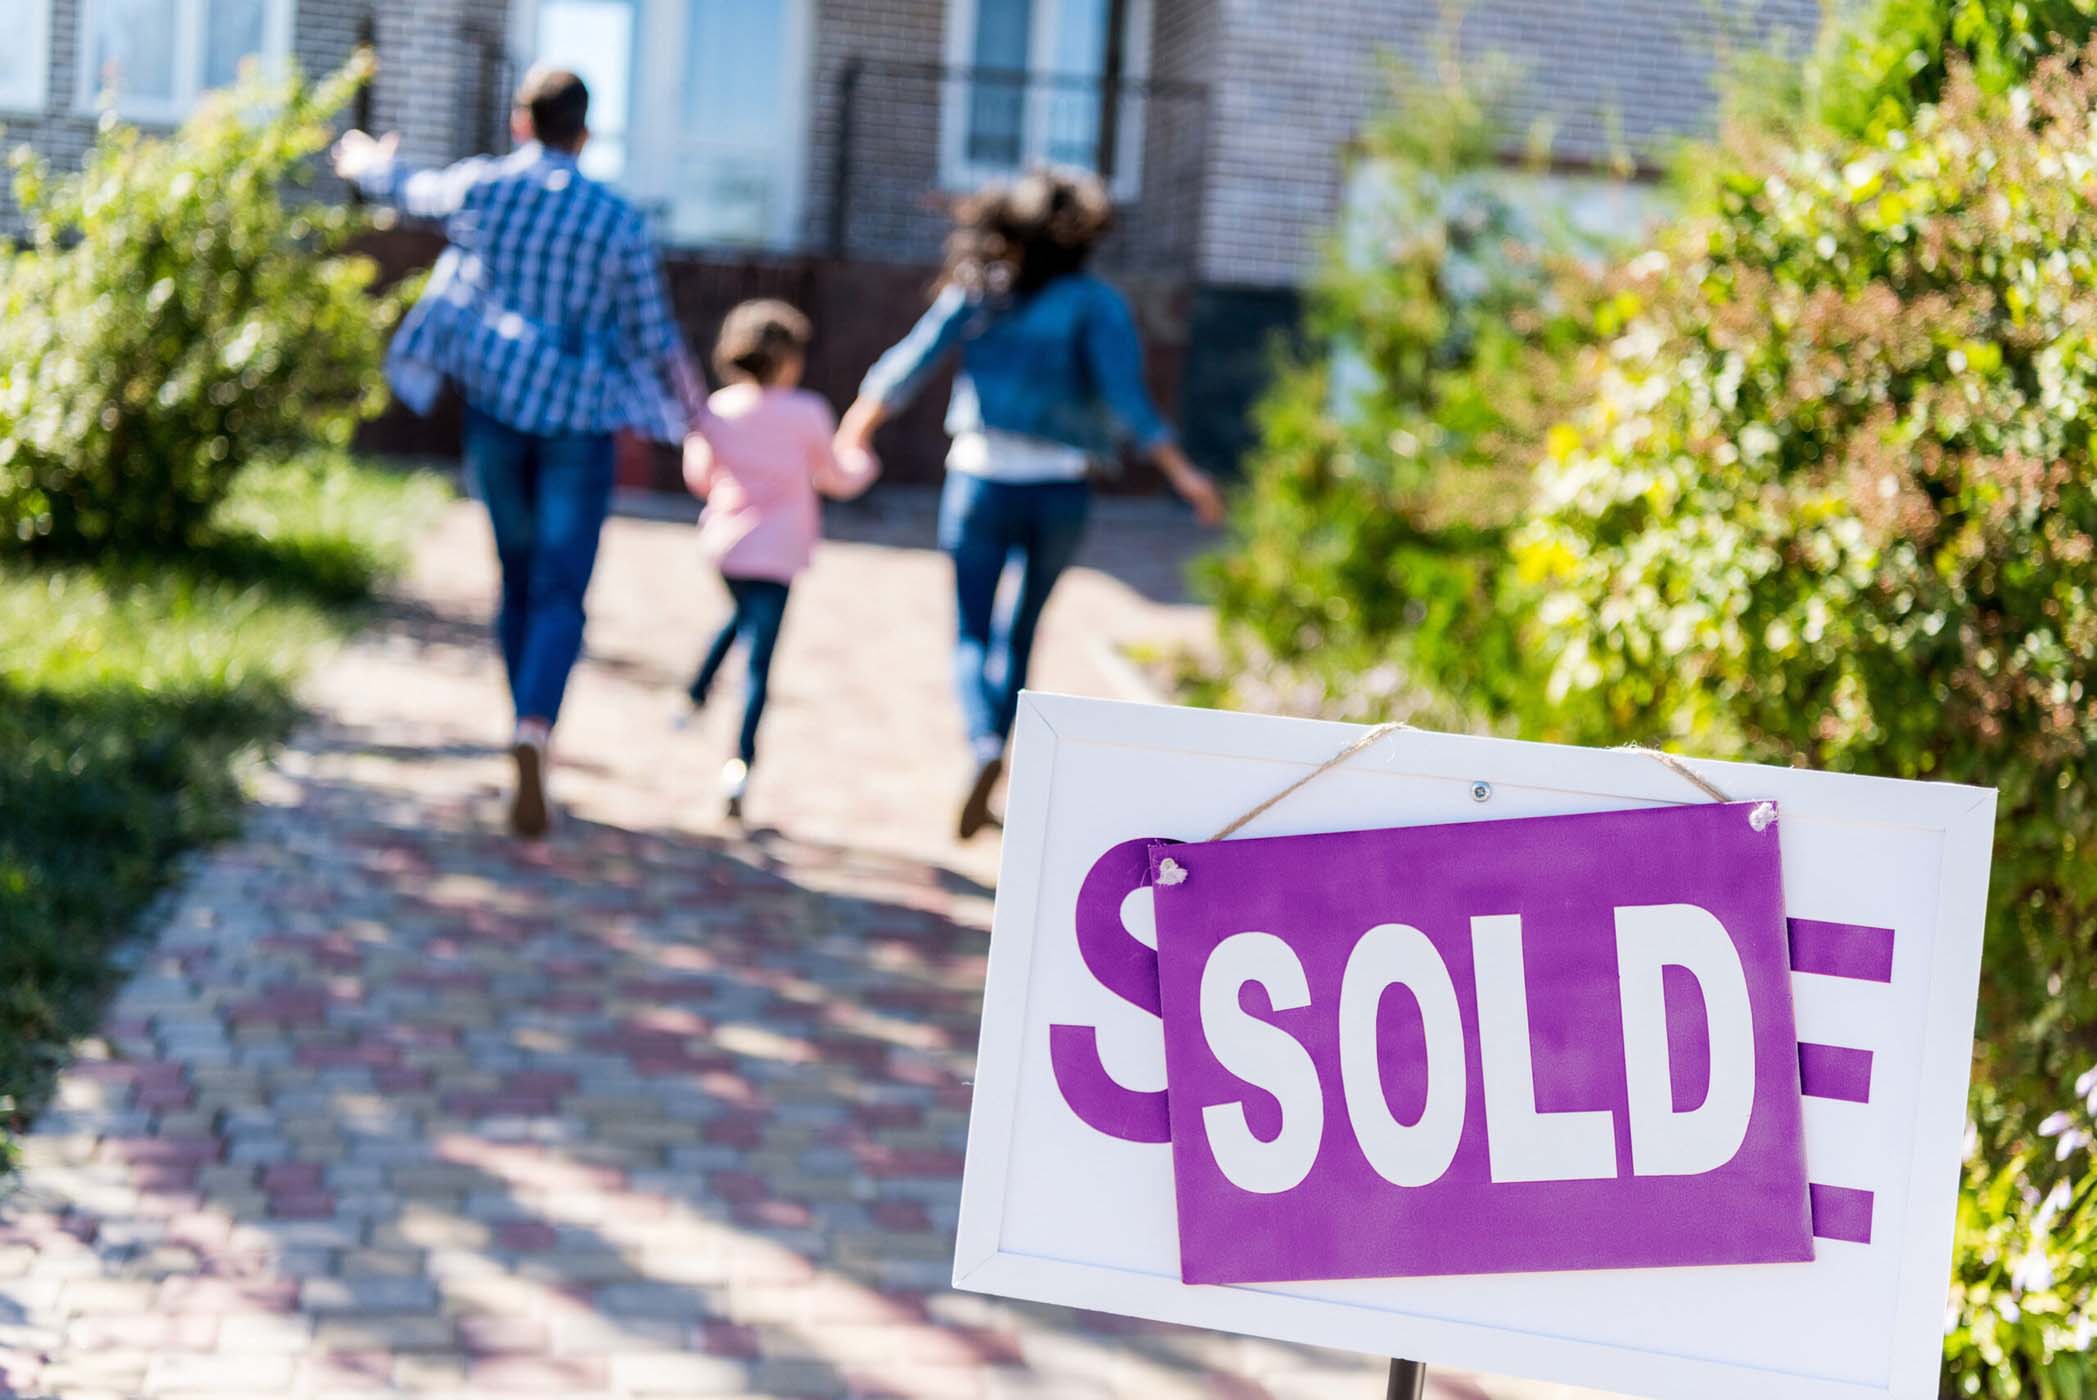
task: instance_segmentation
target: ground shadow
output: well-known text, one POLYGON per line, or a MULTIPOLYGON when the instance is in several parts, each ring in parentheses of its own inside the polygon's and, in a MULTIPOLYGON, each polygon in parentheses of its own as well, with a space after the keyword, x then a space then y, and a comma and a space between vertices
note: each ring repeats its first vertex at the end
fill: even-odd
MULTIPOLYGON (((1213 1364, 1214 1340, 1185 1329, 958 1296, 947 1289, 986 937, 949 916, 952 899, 982 887, 914 861, 757 833, 745 839, 572 821, 556 843, 527 847, 455 816, 406 812, 391 793, 309 775, 222 857, 227 878, 198 886, 142 975, 192 989, 152 1017, 107 1028, 118 1058, 75 1069, 81 1092, 45 1124, 54 1143, 88 1130, 102 1136, 73 1170, 35 1172, 0 1214, 0 1248, 21 1243, 108 1280, 147 1285, 161 1310, 219 1305, 323 1329, 300 1362, 300 1387, 388 1385, 404 1341, 490 1387, 520 1367, 568 1394, 609 1389, 606 1355, 664 1348, 721 1368, 739 1391, 782 1396, 920 1397, 975 1376, 1013 1376, 1041 1393, 1151 1394, 1163 1378, 1208 1396, 1261 1397, 1260 1383, 1213 1364), (208 1023, 224 1027, 226 1055, 188 1053, 208 1023), (149 1118, 189 1114, 195 1134, 146 1133, 149 1118), (293 809, 301 832, 331 832, 328 848, 283 838, 293 809)), ((61 1393, 95 1317, 45 1318, 45 1348, 12 1363, 17 1391, 61 1393)), ((313 746, 358 749, 369 736, 322 726, 313 746)), ((1273 1348, 1307 1369, 1333 1364, 1305 1349, 1273 1348)))
MULTIPOLYGON (((1199 529, 1185 507, 1169 497, 1096 495, 1085 544, 1077 565, 1105 574, 1152 602, 1177 605, 1191 601, 1187 574, 1196 558, 1215 544, 1215 537, 1199 529)), ((882 484, 860 499, 825 506, 824 537, 840 543, 932 551, 937 549, 938 487, 882 484)), ((630 518, 674 522, 697 520, 698 502, 664 493, 621 493, 616 513, 630 518)))

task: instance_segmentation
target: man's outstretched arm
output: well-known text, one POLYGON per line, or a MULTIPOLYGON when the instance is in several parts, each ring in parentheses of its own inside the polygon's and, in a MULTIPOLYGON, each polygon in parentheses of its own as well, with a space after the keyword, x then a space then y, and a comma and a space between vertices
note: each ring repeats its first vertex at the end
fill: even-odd
POLYGON ((468 192, 479 181, 488 163, 487 157, 475 157, 441 169, 417 169, 398 160, 398 132, 376 137, 354 128, 340 137, 332 153, 335 173, 374 199, 393 204, 409 216, 440 221, 459 210, 468 192))

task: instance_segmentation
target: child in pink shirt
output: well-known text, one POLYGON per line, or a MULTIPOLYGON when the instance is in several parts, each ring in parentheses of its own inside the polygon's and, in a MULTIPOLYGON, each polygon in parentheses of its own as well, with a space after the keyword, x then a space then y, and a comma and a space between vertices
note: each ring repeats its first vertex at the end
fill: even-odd
POLYGON ((766 300, 737 305, 724 321, 713 359, 727 386, 714 393, 685 450, 684 473, 688 488, 707 501, 698 532, 703 553, 720 571, 734 603, 733 613, 714 639, 688 692, 694 708, 704 705, 721 664, 738 638, 746 651, 746 695, 737 756, 723 768, 722 789, 729 817, 740 818, 766 698, 770 668, 792 580, 808 566, 820 529, 819 493, 844 500, 862 493, 878 474, 878 462, 867 451, 840 455, 833 449, 836 416, 822 397, 798 387, 812 330, 804 315, 782 302, 766 300))

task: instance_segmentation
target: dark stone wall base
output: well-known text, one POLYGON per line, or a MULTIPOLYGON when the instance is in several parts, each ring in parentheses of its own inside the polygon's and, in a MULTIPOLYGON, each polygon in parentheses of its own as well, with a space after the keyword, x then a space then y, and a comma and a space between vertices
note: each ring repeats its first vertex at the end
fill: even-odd
POLYGON ((1204 284, 1193 289, 1186 365, 1182 379, 1179 414, 1184 442, 1191 458, 1214 470, 1234 473, 1257 438, 1252 413, 1273 377, 1277 353, 1299 339, 1304 296, 1296 288, 1204 284))

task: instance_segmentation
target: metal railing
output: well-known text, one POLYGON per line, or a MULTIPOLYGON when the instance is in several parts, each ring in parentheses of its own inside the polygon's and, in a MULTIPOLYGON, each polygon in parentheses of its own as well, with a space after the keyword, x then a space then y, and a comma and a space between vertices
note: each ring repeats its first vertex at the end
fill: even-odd
POLYGON ((1102 260, 1132 272, 1188 266, 1199 244, 1208 120, 1207 90, 1198 84, 1111 76, 1103 77, 855 59, 837 76, 836 127, 827 184, 827 238, 833 255, 923 261, 937 257, 950 200, 983 184, 1042 164, 1093 170, 1107 182, 1120 208, 1117 230, 1102 251, 1102 260))

